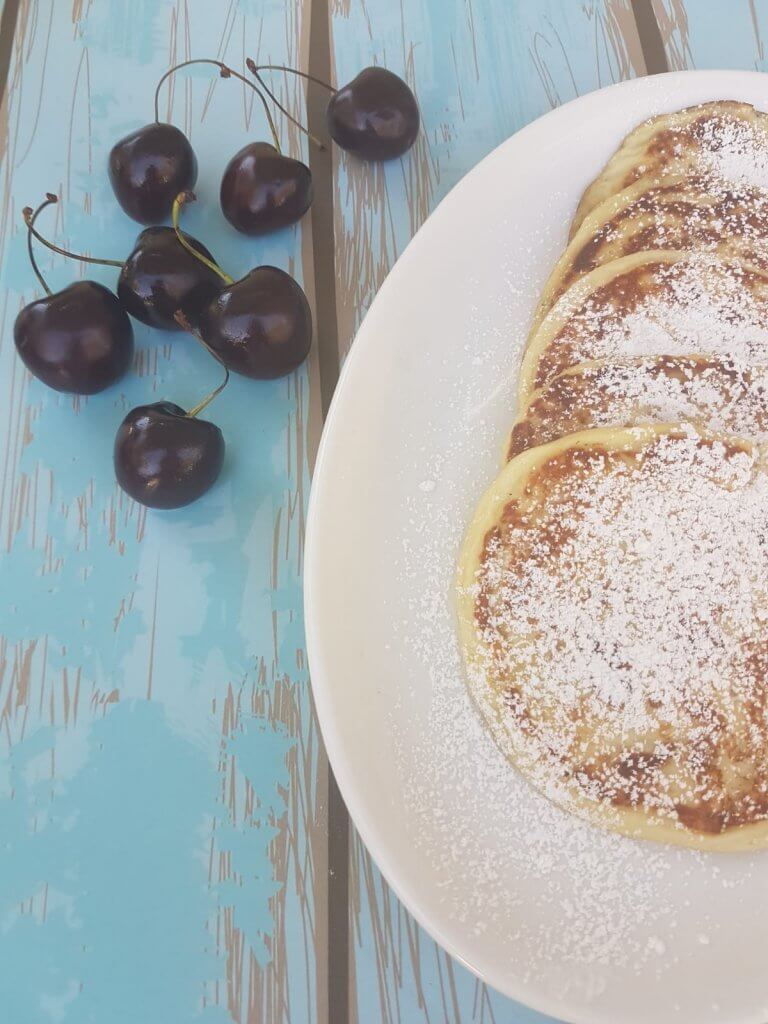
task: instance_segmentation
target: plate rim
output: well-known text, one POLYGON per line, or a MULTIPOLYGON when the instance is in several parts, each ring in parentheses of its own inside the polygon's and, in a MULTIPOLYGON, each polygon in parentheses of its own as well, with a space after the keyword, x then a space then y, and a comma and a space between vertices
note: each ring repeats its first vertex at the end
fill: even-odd
MULTIPOLYGON (((365 786, 359 784, 332 707, 333 680, 325 669, 323 645, 313 608, 319 602, 320 576, 317 564, 322 503, 328 483, 324 469, 334 442, 346 392, 352 387, 356 368, 376 342, 376 333, 369 328, 388 295, 433 230, 436 219, 446 217, 446 211, 470 189, 474 180, 494 163, 513 142, 541 131, 549 132, 559 119, 570 119, 573 108, 587 106, 606 94, 643 92, 684 80, 717 81, 725 75, 729 83, 764 81, 768 86, 768 73, 755 70, 717 68, 674 71, 632 78, 584 93, 542 114, 513 133, 468 170, 444 196, 414 234, 388 272, 360 324, 342 366, 324 422, 313 468, 306 520, 303 585, 305 642, 314 704, 329 764, 353 825, 392 892, 418 924, 444 950, 481 981, 505 997, 562 1022, 577 1022, 572 1013, 579 1013, 578 1024, 616 1024, 611 1011, 603 1012, 598 1004, 591 1007, 588 1017, 558 997, 552 997, 522 979, 503 977, 466 957, 445 934, 439 919, 420 904, 417 890, 399 871, 395 845, 387 843, 385 832, 378 830, 373 809, 365 798, 365 786)), ((731 1024, 763 1024, 762 1013, 752 1017, 728 1018, 731 1024)))

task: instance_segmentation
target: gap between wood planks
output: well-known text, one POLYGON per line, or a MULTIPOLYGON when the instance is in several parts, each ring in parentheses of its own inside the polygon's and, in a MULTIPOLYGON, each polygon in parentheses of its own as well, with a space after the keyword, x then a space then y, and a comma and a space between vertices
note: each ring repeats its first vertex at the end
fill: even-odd
MULTIPOLYGON (((314 193, 311 216, 316 324, 322 414, 325 419, 338 378, 340 368, 336 306, 333 157, 330 145, 322 151, 310 142, 308 150, 314 193)), ((327 856, 327 1024, 349 1024, 349 816, 330 766, 328 772, 327 809, 328 843, 327 856)), ((309 73, 326 82, 331 82, 331 32, 328 0, 311 0, 308 66, 309 73)), ((325 118, 328 96, 325 90, 308 83, 307 112, 309 130, 322 139, 327 137, 325 118)))
POLYGON ((661 33, 653 6, 653 0, 631 0, 633 14, 646 67, 646 72, 648 75, 669 72, 669 67, 661 33))

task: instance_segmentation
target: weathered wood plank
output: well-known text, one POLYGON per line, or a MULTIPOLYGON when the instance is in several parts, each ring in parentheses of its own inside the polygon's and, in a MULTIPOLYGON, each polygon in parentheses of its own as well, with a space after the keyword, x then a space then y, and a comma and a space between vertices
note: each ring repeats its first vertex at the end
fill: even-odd
MULTIPOLYGON (((308 367, 274 384, 235 380, 209 412, 228 438, 228 461, 221 483, 195 506, 172 514, 147 513, 117 491, 111 465, 112 438, 123 413, 134 404, 165 398, 191 405, 219 381, 216 365, 188 337, 157 334, 137 325, 136 370, 106 394, 79 402, 47 391, 23 371, 12 346, 12 318, 36 290, 26 259, 20 210, 52 189, 64 200, 40 227, 63 243, 111 257, 127 254, 138 229, 118 209, 104 173, 107 150, 119 136, 150 119, 155 81, 170 63, 193 56, 221 56, 240 68, 245 55, 306 66, 309 0, 289 4, 198 0, 21 1, 8 91, 0 116, 0 235, 3 332, 0 338, 0 542, 1 556, 0 729, 0 915, 0 1002, 8 1021, 215 1022, 307 1022, 323 1019, 325 887, 324 768, 308 691, 300 586, 308 473, 308 367)), ((250 138, 264 136, 262 113, 245 87, 203 73, 179 75, 162 97, 162 113, 190 133, 200 160, 199 203, 185 222, 235 275, 260 262, 283 266, 313 290, 306 241, 300 228, 254 242, 235 235, 218 211, 218 181, 226 159, 250 138)), ((54 288, 74 279, 82 268, 45 253, 40 260, 54 288)), ((281 87, 291 110, 303 118, 303 90, 294 82, 281 87)), ((284 147, 297 155, 304 145, 296 130, 280 121, 284 147)), ((114 285, 114 271, 89 267, 89 276, 114 285)))
MULTIPOLYGON (((380 62, 408 79, 421 104, 425 130, 409 156, 385 166, 367 166, 336 152, 336 215, 337 311, 342 355, 347 351, 362 316, 394 260, 434 206, 465 172, 509 135, 550 108, 587 91, 645 71, 630 0, 576 4, 563 0, 414 0, 398 5, 385 0, 331 0, 335 82, 345 82, 368 64, 380 62)), ((352 841, 350 879, 352 946, 350 1010, 353 1021, 391 1024, 442 1021, 468 1024, 534 1021, 543 1018, 488 991, 421 932, 390 892, 356 835, 352 841)))

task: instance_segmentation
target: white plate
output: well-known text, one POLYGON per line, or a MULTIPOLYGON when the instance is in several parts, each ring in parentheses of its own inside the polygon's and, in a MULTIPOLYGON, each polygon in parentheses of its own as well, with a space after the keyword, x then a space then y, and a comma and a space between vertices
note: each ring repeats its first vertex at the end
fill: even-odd
POLYGON ((626 133, 646 116, 711 99, 737 97, 768 108, 768 77, 755 73, 715 71, 664 75, 621 84, 573 101, 528 126, 493 152, 453 190, 410 244, 375 298, 345 366, 325 428, 310 501, 306 565, 307 636, 315 699, 331 764, 356 826, 389 883, 421 924, 448 950, 500 991, 545 1012, 575 1022, 762 1022, 768 1019, 768 855, 702 855, 601 834, 557 810, 520 780, 491 744, 468 702, 457 658, 451 592, 457 546, 476 499, 497 471, 503 438, 514 414, 514 381, 527 324, 542 283, 566 239, 567 226, 579 196, 626 133))

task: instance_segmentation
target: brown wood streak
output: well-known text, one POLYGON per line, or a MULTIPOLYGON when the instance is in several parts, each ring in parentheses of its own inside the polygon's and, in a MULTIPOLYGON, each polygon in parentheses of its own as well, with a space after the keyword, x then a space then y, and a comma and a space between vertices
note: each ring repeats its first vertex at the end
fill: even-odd
POLYGON ((654 11, 661 35, 670 70, 675 71, 695 68, 695 62, 690 45, 689 23, 685 0, 652 0, 654 11))
MULTIPOLYGON (((41 108, 49 49, 53 7, 48 6, 49 16, 42 25, 38 0, 21 0, 17 24, 10 84, 3 106, 1 157, 3 172, 3 215, 0 230, 0 247, 5 247, 8 231, 20 229, 18 209, 24 202, 37 197, 15 196, 13 174, 28 155, 41 108), (26 117, 23 108, 25 77, 30 80, 27 91, 33 101, 34 117, 26 117), (20 141, 22 124, 28 137, 25 146, 20 141), (42 45, 42 55, 36 51, 42 45)), ((10 742, 23 737, 30 710, 51 725, 75 724, 84 699, 91 714, 97 714, 118 697, 116 691, 105 694, 93 683, 85 687, 82 666, 74 665, 60 669, 52 679, 48 669, 49 638, 44 637, 15 645, 8 690, 3 695, 3 680, 0 673, 0 716, 10 742)), ((27 375, 13 359, 8 431, 0 506, 7 551, 15 544, 29 544, 40 553, 43 575, 59 573, 63 563, 50 536, 37 537, 38 505, 52 504, 52 471, 36 468, 31 474, 20 472, 19 463, 23 448, 31 442, 38 410, 26 405, 27 375)), ((67 155, 66 176, 68 181, 73 131, 78 112, 83 108, 90 160, 90 88, 87 53, 84 49, 74 77, 65 144, 67 155)), ((71 520, 79 535, 78 547, 86 551, 90 541, 93 486, 86 486, 82 493, 57 509, 59 515, 71 520)), ((63 398, 78 415, 82 400, 63 398)), ((3 328, 8 314, 14 314, 3 305, 3 328)), ((61 182, 51 182, 51 188, 61 192, 61 182)), ((55 774, 55 757, 51 757, 51 775, 55 774)), ((3 339, 11 333, 4 329, 3 339)))
MULTIPOLYGON (((264 967, 247 951, 244 937, 234 923, 231 908, 221 909, 215 928, 216 943, 228 963, 226 1000, 217 992, 213 997, 226 1003, 233 1021, 249 1024, 302 1024, 290 1015, 291 993, 296 1000, 299 978, 303 973, 307 1004, 311 1004, 310 994, 314 981, 316 946, 315 920, 310 899, 317 881, 316 868, 309 845, 302 854, 299 836, 312 832, 317 798, 314 764, 318 755, 318 734, 313 725, 307 730, 302 720, 304 715, 303 683, 296 683, 287 676, 274 673, 274 659, 271 667, 261 658, 254 679, 230 688, 220 712, 223 739, 235 734, 246 716, 265 718, 272 726, 280 727, 297 740, 288 757, 290 784, 285 795, 288 806, 286 815, 265 824, 278 830, 269 850, 280 890, 269 900, 275 925, 273 934, 267 939, 269 959, 264 967), (289 886, 298 896, 304 934, 303 969, 287 970, 287 929, 286 891, 289 886)), ((220 764, 222 791, 233 824, 250 824, 256 809, 252 790, 246 781, 244 793, 239 791, 235 759, 222 748, 220 764)), ((229 856, 216 851, 214 826, 211 843, 211 883, 234 878, 229 856)), ((299 655, 297 669, 303 670, 303 655, 299 655)))
MULTIPOLYGON (((0 109, 0 162, 2 166, 2 209, 0 213, 0 246, 4 251, 10 232, 18 229, 12 174, 20 144, 21 120, 18 112, 25 76, 28 72, 29 53, 35 33, 37 18, 37 5, 29 0, 22 0, 18 11, 16 31, 9 69, 9 80, 0 109), (16 112, 12 125, 10 119, 10 110, 13 105, 16 112)), ((25 375, 17 360, 11 362, 11 377, 6 412, 5 444, 1 446, 3 463, 0 475, 0 525, 6 551, 10 548, 18 526, 18 511, 23 505, 22 499, 29 482, 20 479, 18 468, 27 426, 24 403, 25 375)), ((9 320, 15 316, 19 309, 8 309, 7 294, 3 298, 0 345, 6 345, 10 337, 9 320)))
MULTIPOLYGON (((361 902, 365 899, 372 930, 379 1002, 379 1021, 383 1024, 415 1024, 412 1015, 404 1016, 399 1003, 399 992, 408 978, 415 988, 417 1004, 423 1015, 421 1019, 426 1024, 439 1019, 461 1024, 465 1021, 475 1024, 497 1024, 487 987, 478 980, 473 980, 473 1000, 469 1010, 460 1004, 456 982, 456 968, 451 957, 431 939, 425 938, 418 926, 389 890, 356 832, 353 838, 350 879, 351 903, 355 938, 359 944, 363 937, 360 932, 361 902), (425 976, 431 979, 436 974, 439 981, 440 1018, 432 1016, 422 980, 425 976), (422 944, 427 946, 428 956, 424 958, 422 944)), ((355 966, 354 959, 350 965, 353 996, 349 1019, 359 1024, 368 1024, 359 1019, 357 1001, 354 997, 355 966)))
MULTIPOLYGON (((29 708, 34 700, 42 714, 52 719, 76 714, 79 686, 71 695, 64 679, 63 705, 55 702, 51 692, 46 697, 48 641, 35 639, 9 644, 6 638, 0 636, 0 727, 9 745, 25 735, 29 708)), ((34 68, 29 60, 38 27, 38 7, 34 0, 20 0, 10 60, 8 80, 0 110, 0 172, 2 176, 2 203, 0 211, 0 250, 5 251, 10 233, 19 229, 20 222, 13 187, 13 171, 21 146, 20 102, 25 82, 29 79, 26 90, 34 97, 34 68)), ((25 407, 26 375, 14 358, 11 362, 11 377, 5 409, 6 417, 0 479, 0 524, 5 550, 10 550, 19 532, 35 520, 34 508, 38 498, 39 471, 32 476, 19 473, 19 463, 23 447, 29 442, 34 413, 25 407)), ((11 335, 8 322, 16 315, 17 308, 9 308, 6 293, 2 303, 0 345, 7 345, 11 335)), ((54 572, 57 564, 51 544, 45 542, 43 572, 54 572)), ((31 900, 27 912, 33 912, 34 904, 31 900)), ((42 74, 37 89, 42 88, 42 74)))
MULTIPOLYGON (((306 1024, 324 1024, 325 952, 327 948, 325 893, 326 833, 324 795, 327 787, 326 764, 313 707, 306 698, 306 657, 303 649, 296 650, 297 681, 277 673, 278 618, 273 617, 274 651, 270 660, 262 659, 256 677, 233 687, 221 714, 223 740, 237 730, 243 713, 259 715, 297 741, 288 757, 289 782, 286 815, 269 824, 278 829, 269 851, 278 888, 269 903, 276 927, 269 939, 269 958, 265 965, 246 953, 244 939, 228 908, 220 910, 215 931, 227 964, 227 1006, 236 1024, 303 1024, 291 1010, 291 998, 314 1008, 306 1024), (289 964, 287 908, 298 906, 303 934, 303 964, 289 964), (298 997, 297 985, 307 986, 303 999, 298 997)), ((320 430, 307 438, 305 379, 299 372, 286 380, 286 406, 290 410, 285 455, 288 475, 297 485, 274 516, 271 562, 272 587, 277 590, 284 586, 282 574, 293 569, 287 561, 289 551, 298 551, 298 572, 302 571, 306 500, 304 472, 307 458, 313 456, 320 430)), ((309 3, 305 1, 285 5, 285 49, 276 54, 261 53, 261 26, 243 18, 238 39, 236 5, 228 7, 217 55, 224 60, 231 45, 238 45, 240 61, 247 55, 306 68, 309 3)), ((295 76, 277 76, 272 83, 282 103, 300 122, 305 120, 303 85, 295 76)), ((298 129, 278 113, 277 126, 284 151, 300 158, 304 141, 298 129)), ((314 308, 311 236, 306 221, 302 225, 301 259, 305 289, 314 308)), ((222 791, 230 794, 230 813, 238 813, 234 786, 235 768, 231 758, 221 754, 222 791)), ((247 128, 254 116, 253 93, 243 85, 243 121, 247 128)), ((309 367, 314 404, 310 401, 310 417, 317 417, 319 388, 315 387, 316 357, 314 352, 309 367)), ((231 866, 226 857, 218 860, 212 881, 230 878, 231 866)), ((219 79, 213 79, 202 110, 204 115, 219 79)), ((291 921, 290 929, 295 935, 296 923, 291 921)))
MULTIPOLYGON (((583 7, 583 16, 593 22, 594 54, 597 87, 621 81, 633 75, 646 74, 646 65, 630 0, 606 0, 583 7)), ((536 69, 549 104, 553 108, 580 94, 572 73, 566 45, 554 23, 546 17, 540 30, 534 33, 529 46, 530 57, 536 69), (553 72, 554 65, 563 65, 567 71, 572 87, 562 95, 556 86, 556 77, 553 72)))
POLYGON ((765 53, 761 35, 758 15, 756 7, 755 0, 749 0, 749 6, 751 19, 756 45, 756 52, 755 67, 759 70, 759 64, 763 61, 765 53))

